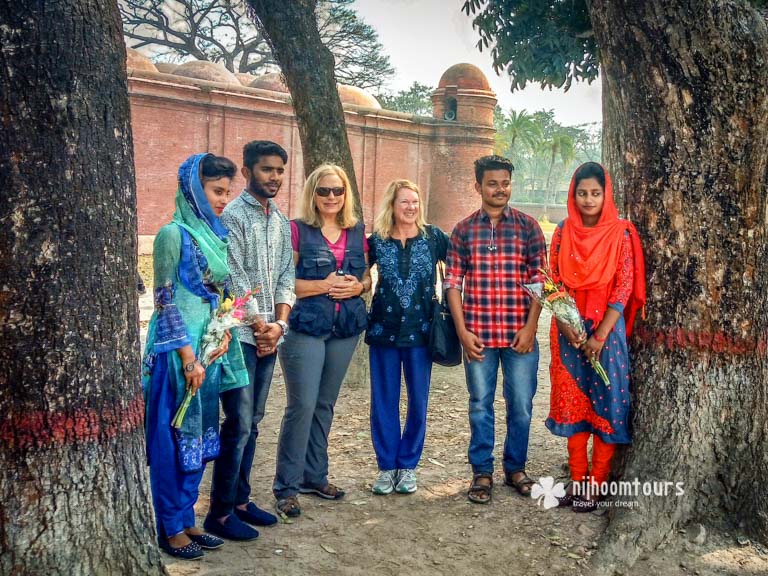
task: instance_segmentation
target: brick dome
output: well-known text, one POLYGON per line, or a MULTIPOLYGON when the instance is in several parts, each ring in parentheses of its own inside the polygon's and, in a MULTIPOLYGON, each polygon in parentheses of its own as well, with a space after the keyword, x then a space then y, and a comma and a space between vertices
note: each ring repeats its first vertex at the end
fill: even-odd
POLYGON ((158 71, 155 65, 145 56, 136 50, 131 48, 127 48, 127 56, 126 65, 128 69, 143 71, 157 72, 158 71))
POLYGON ((342 103, 346 103, 369 108, 381 109, 380 103, 371 95, 366 91, 357 87, 340 84, 339 83, 338 88, 339 95, 342 103))
POLYGON ((162 73, 173 74, 175 70, 180 64, 169 62, 160 62, 155 64, 157 71, 162 73))
POLYGON ((248 73, 241 73, 237 72, 233 74, 238 78, 238 79, 243 86, 249 86, 254 81, 256 77, 248 73))
POLYGON ((288 93, 289 91, 288 87, 283 81, 281 73, 274 72, 258 76, 248 85, 251 87, 283 93, 288 93))
POLYGON ((194 60, 181 64, 174 70, 173 74, 180 76, 228 84, 240 85, 238 78, 221 64, 205 61, 194 60))
POLYGON ((459 89, 465 89, 491 91, 490 85, 486 77, 482 71, 474 65, 467 63, 461 63, 452 66, 444 72, 438 84, 438 88, 445 88, 449 86, 455 86, 459 89))

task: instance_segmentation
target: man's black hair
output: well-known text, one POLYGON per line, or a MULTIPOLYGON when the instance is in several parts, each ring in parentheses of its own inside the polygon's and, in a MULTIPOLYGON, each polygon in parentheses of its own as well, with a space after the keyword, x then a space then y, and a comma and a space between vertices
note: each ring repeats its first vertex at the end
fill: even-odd
POLYGON ((287 153, 281 146, 274 142, 263 140, 256 140, 246 144, 243 149, 243 164, 248 170, 252 170, 253 166, 258 163, 261 157, 266 156, 278 156, 282 159, 284 163, 288 163, 288 157, 287 153))
POLYGON ((212 154, 208 154, 203 159, 201 166, 201 178, 203 182, 213 180, 217 180, 223 177, 232 178, 237 174, 237 166, 228 158, 221 156, 216 156, 212 154))
POLYGON ((485 171, 498 170, 505 170, 509 172, 511 177, 514 167, 511 161, 507 158, 496 155, 491 155, 478 158, 474 163, 475 175, 477 183, 481 184, 485 171))

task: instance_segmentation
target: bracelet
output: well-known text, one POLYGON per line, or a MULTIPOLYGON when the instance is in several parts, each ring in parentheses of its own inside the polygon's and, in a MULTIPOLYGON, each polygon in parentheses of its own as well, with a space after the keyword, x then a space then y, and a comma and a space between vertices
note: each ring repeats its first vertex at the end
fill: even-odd
POLYGON ((600 343, 604 343, 606 340, 606 338, 601 338, 596 334, 598 333, 594 332, 592 337, 598 342, 600 343))

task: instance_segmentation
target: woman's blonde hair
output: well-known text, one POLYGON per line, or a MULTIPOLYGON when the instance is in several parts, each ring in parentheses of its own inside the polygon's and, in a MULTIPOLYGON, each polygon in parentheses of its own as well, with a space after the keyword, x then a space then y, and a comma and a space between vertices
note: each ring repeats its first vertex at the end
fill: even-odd
POLYGON ((404 189, 409 189, 414 191, 419 197, 418 215, 416 220, 416 224, 421 234, 426 234, 426 222, 424 216, 424 204, 422 195, 420 189, 415 183, 405 179, 399 179, 389 183, 384 194, 381 204, 381 208, 375 219, 374 230, 383 239, 387 239, 391 237, 392 229, 394 225, 394 207, 399 190, 404 189))
POLYGON ((323 164, 314 170, 308 177, 303 188, 302 199, 301 220, 311 226, 319 228, 324 224, 315 204, 315 191, 320 180, 325 176, 334 175, 340 178, 345 190, 343 207, 337 215, 336 219, 341 228, 345 229, 354 227, 358 221, 356 214, 357 203, 354 196, 351 192, 350 182, 345 172, 341 167, 331 164, 323 164))

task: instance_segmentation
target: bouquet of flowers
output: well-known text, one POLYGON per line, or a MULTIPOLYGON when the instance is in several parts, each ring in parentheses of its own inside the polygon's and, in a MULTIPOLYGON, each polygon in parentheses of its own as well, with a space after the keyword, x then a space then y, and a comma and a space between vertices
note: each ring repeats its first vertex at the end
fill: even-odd
MULTIPOLYGON (((257 291, 252 290, 240 298, 224 298, 210 320, 206 331, 201 340, 200 364, 206 369, 211 364, 211 358, 224 342, 226 333, 230 328, 253 323, 245 318, 244 306, 257 291)), ((180 428, 193 397, 192 392, 188 388, 183 401, 172 422, 173 427, 180 428)))
MULTIPOLYGON (((574 300, 567 292, 562 283, 555 282, 547 270, 539 269, 546 280, 542 283, 522 284, 523 289, 533 298, 554 315, 556 319, 574 329, 580 334, 585 333, 585 325, 574 300)), ((597 374, 603 381, 607 388, 611 388, 607 373, 601 364, 598 358, 588 356, 589 361, 597 374)))

